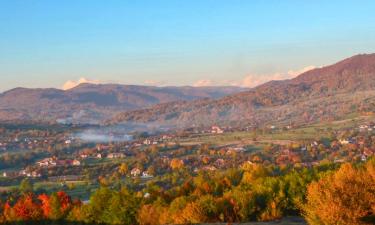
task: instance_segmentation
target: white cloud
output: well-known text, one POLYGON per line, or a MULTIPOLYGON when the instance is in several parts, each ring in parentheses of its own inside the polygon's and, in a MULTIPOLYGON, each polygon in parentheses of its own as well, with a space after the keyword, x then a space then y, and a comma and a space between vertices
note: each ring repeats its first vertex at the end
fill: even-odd
POLYGON ((307 66, 301 69, 296 71, 292 70, 288 71, 288 73, 292 78, 297 76, 301 74, 310 70, 312 70, 318 67, 311 65, 309 66, 307 66))
POLYGON ((164 86, 165 84, 165 82, 153 80, 145 80, 144 83, 145 85, 154 86, 164 86))
POLYGON ((210 86, 214 85, 214 82, 210 80, 206 79, 202 79, 204 80, 199 80, 193 84, 193 86, 198 87, 206 86, 210 86))
POLYGON ((81 84, 86 83, 94 84, 98 84, 102 83, 101 81, 97 80, 95 80, 87 79, 83 77, 78 80, 76 81, 69 80, 66 82, 64 84, 62 88, 63 90, 67 90, 75 87, 81 84))
POLYGON ((263 75, 251 74, 246 76, 242 81, 238 83, 239 86, 248 87, 255 87, 262 84, 272 80, 282 80, 295 78, 297 76, 303 73, 313 69, 317 67, 313 66, 308 66, 298 70, 289 70, 288 72, 284 73, 276 73, 268 75, 263 75))
POLYGON ((289 70, 289 71, 285 73, 263 74, 264 75, 256 74, 250 74, 246 76, 241 80, 231 80, 215 81, 206 79, 200 80, 193 84, 193 86, 234 86, 251 87, 255 87, 262 84, 272 80, 281 80, 290 79, 295 77, 303 73, 313 69, 317 67, 314 66, 308 66, 298 70, 289 70))

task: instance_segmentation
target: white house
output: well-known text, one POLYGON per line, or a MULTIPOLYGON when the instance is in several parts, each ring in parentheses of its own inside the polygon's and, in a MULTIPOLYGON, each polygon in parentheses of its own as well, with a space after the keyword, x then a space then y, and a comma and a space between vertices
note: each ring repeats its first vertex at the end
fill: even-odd
POLYGON ((220 134, 224 133, 224 129, 223 131, 219 126, 212 126, 211 129, 211 133, 216 134, 220 134))
POLYGON ((149 172, 145 171, 142 173, 142 178, 152 178, 153 176, 147 173, 149 172))
POLYGON ((75 159, 74 161, 73 159, 72 165, 77 166, 81 165, 80 161, 75 159))
POLYGON ((340 144, 345 145, 350 143, 351 142, 347 139, 341 139, 339 140, 340 144))
POLYGON ((134 177, 136 177, 140 175, 141 174, 141 170, 137 168, 133 168, 131 171, 131 175, 134 177))
POLYGON ((151 140, 149 139, 145 139, 147 140, 144 140, 143 144, 146 145, 151 145, 151 140))

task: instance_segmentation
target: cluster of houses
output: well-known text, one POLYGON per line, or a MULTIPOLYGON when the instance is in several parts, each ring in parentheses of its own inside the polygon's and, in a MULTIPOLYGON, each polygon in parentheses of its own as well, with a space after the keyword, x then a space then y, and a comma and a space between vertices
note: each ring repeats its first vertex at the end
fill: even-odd
POLYGON ((138 168, 133 168, 130 173, 132 177, 142 177, 140 178, 146 179, 153 178, 152 174, 151 176, 147 171, 142 171, 138 168))
POLYGON ((2 129, 3 133, 0 137, 0 151, 2 150, 4 151, 22 149, 29 149, 29 150, 46 148, 53 145, 62 144, 68 145, 72 144, 74 140, 69 137, 67 137, 65 133, 52 133, 48 131, 43 131, 33 132, 14 130, 8 130, 2 129))
POLYGON ((373 122, 368 122, 370 123, 366 124, 359 125, 358 129, 361 131, 371 131, 375 130, 375 123, 373 122))
POLYGON ((37 166, 42 167, 47 167, 64 166, 77 166, 81 165, 81 162, 79 160, 75 159, 68 159, 60 160, 56 158, 52 157, 48 158, 46 158, 41 160, 37 162, 36 163, 37 166))
POLYGON ((3 177, 11 178, 20 177, 25 177, 40 178, 42 176, 40 172, 36 171, 30 171, 23 170, 19 171, 4 171, 2 174, 3 177))

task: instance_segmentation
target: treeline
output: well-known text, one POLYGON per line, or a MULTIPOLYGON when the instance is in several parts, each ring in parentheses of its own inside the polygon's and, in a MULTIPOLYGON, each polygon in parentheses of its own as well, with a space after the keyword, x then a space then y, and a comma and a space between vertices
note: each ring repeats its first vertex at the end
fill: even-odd
POLYGON ((168 188, 151 182, 143 191, 133 192, 125 187, 117 188, 102 186, 91 197, 89 203, 85 204, 77 200, 72 200, 63 192, 59 192, 49 195, 42 194, 37 196, 27 190, 18 197, 9 198, 2 205, 1 219, 3 223, 21 223, 25 222, 41 224, 61 223, 110 224, 140 224, 144 225, 161 224, 181 224, 227 222, 267 221, 277 219, 291 215, 304 216, 309 224, 373 224, 375 213, 375 159, 360 165, 343 164, 340 168, 330 165, 307 169, 285 171, 256 164, 247 164, 240 169, 231 169, 224 172, 202 173, 194 177, 187 177, 178 185, 168 188))

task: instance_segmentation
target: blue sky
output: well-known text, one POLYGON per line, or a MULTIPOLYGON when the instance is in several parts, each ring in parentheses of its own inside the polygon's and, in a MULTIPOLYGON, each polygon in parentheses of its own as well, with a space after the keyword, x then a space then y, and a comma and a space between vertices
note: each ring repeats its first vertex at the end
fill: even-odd
POLYGON ((44 0, 1 0, 0 5, 0 91, 20 86, 29 87, 61 87, 68 80, 75 81, 82 77, 100 82, 115 82, 127 84, 190 85, 197 83, 215 85, 236 84, 240 85, 260 83, 268 79, 286 78, 293 75, 307 67, 327 65, 355 54, 375 52, 375 1, 340 1, 254 0, 211 0, 191 0, 187 1, 147 0, 66 0, 62 1, 44 0))

